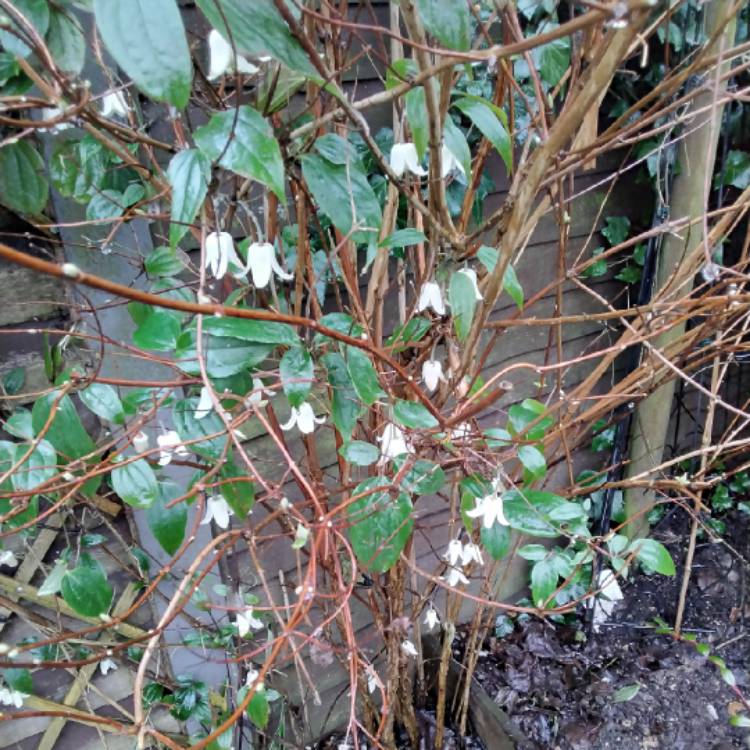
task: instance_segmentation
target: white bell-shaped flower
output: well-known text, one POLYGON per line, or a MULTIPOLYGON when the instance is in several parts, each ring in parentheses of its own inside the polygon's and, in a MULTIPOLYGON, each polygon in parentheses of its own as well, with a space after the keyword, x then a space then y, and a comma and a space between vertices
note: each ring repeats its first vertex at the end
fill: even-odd
POLYGON ((206 417, 213 409, 213 402, 211 397, 211 393, 208 387, 203 386, 200 393, 200 397, 194 413, 195 420, 200 420, 206 417))
POLYGON ((283 281, 291 281, 295 276, 284 271, 277 261, 275 247, 270 243, 264 242, 262 243, 253 243, 249 245, 246 264, 244 268, 243 276, 250 270, 255 288, 266 288, 273 272, 283 281))
POLYGON ((102 675, 106 675, 108 672, 118 670, 118 665, 114 660, 110 658, 105 658, 100 662, 99 667, 102 675))
POLYGON ((452 539, 449 543, 446 552, 442 557, 452 566, 456 566, 463 557, 464 554, 462 542, 458 539, 452 539))
POLYGON ((463 166, 452 151, 444 144, 441 146, 441 177, 444 179, 448 174, 454 170, 458 170, 461 174, 465 175, 465 170, 463 166))
POLYGON ((401 177, 407 170, 416 176, 421 177, 427 175, 427 171, 421 167, 416 147, 412 142, 405 143, 393 144, 389 159, 391 168, 397 176, 401 177))
POLYGON ((426 612, 423 622, 427 627, 428 629, 432 630, 439 622, 439 617, 437 612, 433 607, 429 607, 426 612))
POLYGON ((140 431, 134 435, 132 441, 133 448, 136 453, 142 453, 148 449, 149 443, 149 437, 144 431, 140 431))
POLYGON ((114 117, 126 119, 130 111, 130 109, 124 96, 121 91, 110 91, 101 98, 101 112, 104 117, 109 118, 114 117))
POLYGON ((406 654, 415 658, 418 654, 417 650, 414 644, 409 640, 404 640, 401 645, 401 648, 404 652, 406 654))
POLYGON ((499 478, 493 481, 493 489, 489 494, 482 498, 478 499, 475 508, 466 512, 466 515, 472 518, 482 517, 484 527, 490 529, 496 522, 504 526, 510 525, 504 514, 503 495, 503 488, 499 478))
POLYGON ((422 378, 427 388, 430 392, 434 392, 437 389, 439 382, 446 382, 443 373, 442 362, 435 360, 426 360, 422 366, 422 378))
POLYGON ((450 567, 444 579, 449 587, 455 587, 460 583, 464 585, 468 585, 469 581, 459 567, 450 567))
MULTIPOLYGON (((251 630, 257 630, 263 628, 264 626, 263 622, 255 616, 252 608, 248 608, 237 613, 237 619, 236 623, 238 628, 240 637, 244 638, 251 630)), ((255 679, 257 679, 257 671, 255 674, 255 679)))
POLYGON ((29 695, 10 688, 0 688, 0 704, 4 705, 13 706, 18 709, 22 708, 25 697, 26 699, 29 695))
POLYGON ((182 458, 189 456, 189 450, 181 443, 183 442, 179 435, 176 431, 171 430, 157 437, 157 443, 160 449, 159 465, 163 466, 167 465, 172 461, 174 454, 182 458))
POLYGON ((431 306, 435 313, 441 316, 445 315, 445 307, 439 285, 435 282, 426 282, 421 288, 417 304, 417 311, 421 312, 431 306))
POLYGON ((18 566, 19 562, 18 559, 12 550, 7 549, 0 551, 0 566, 6 566, 14 568, 18 566))
POLYGON ((471 282, 474 290, 476 300, 479 301, 483 300, 483 297, 478 287, 477 277, 476 270, 469 268, 464 268, 458 272, 467 276, 471 282))
POLYGON ((484 563, 480 547, 472 542, 468 542, 464 547, 462 553, 462 565, 467 565, 473 562, 475 562, 481 565, 484 563))
POLYGON ((315 424, 321 424, 325 422, 325 417, 316 417, 312 407, 308 402, 304 402, 298 407, 292 407, 291 412, 291 416, 287 422, 281 425, 281 428, 286 431, 293 428, 296 425, 302 434, 310 434, 314 432, 315 424))
POLYGON ((228 529, 231 515, 234 515, 226 500, 221 494, 211 496, 207 500, 206 512, 199 525, 204 525, 208 524, 213 520, 222 529, 228 529))
POLYGON ((258 408, 265 406, 268 403, 264 396, 273 397, 276 392, 265 387, 261 379, 255 376, 252 381, 253 385, 253 389, 250 394, 246 397, 244 402, 246 406, 258 408))
POLYGON ((384 463, 399 456, 413 452, 413 448, 409 445, 403 432, 398 426, 392 423, 387 423, 382 434, 377 439, 380 443, 381 455, 380 464, 384 463))
POLYGON ((205 242, 205 266, 217 280, 223 278, 226 273, 230 262, 241 267, 241 263, 234 248, 234 241, 230 233, 226 232, 212 232, 207 235, 205 242))
POLYGON ((231 46, 217 30, 213 29, 208 35, 209 57, 209 71, 208 78, 211 82, 228 72, 252 75, 258 72, 259 68, 254 65, 238 54, 235 54, 231 46))

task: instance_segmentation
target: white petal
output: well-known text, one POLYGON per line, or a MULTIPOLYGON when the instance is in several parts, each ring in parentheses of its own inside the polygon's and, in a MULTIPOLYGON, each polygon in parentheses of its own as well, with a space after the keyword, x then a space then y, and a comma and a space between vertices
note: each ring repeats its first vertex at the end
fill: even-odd
POLYGON ((439 315, 445 315, 445 309, 440 288, 438 284, 434 282, 426 282, 420 292, 417 309, 420 313, 428 307, 431 307, 439 315))
POLYGON ((458 272, 467 276, 470 280, 473 286, 475 295, 477 301, 483 300, 483 297, 479 290, 478 285, 476 271, 473 269, 468 268, 464 268, 458 272))
POLYGON ((132 439, 132 443, 134 450, 138 453, 142 453, 148 448, 149 444, 149 438, 147 434, 140 430, 132 439))
POLYGON ((295 407, 291 407, 291 414, 289 419, 287 422, 280 425, 282 430, 287 431, 293 428, 297 423, 299 416, 299 410, 295 407))
POLYGON ((309 403, 305 402, 299 406, 297 424, 300 432, 304 434, 311 434, 315 428, 315 416, 312 407, 309 403))
POLYGON ((212 508, 212 512, 214 520, 219 527, 224 530, 229 527, 231 511, 225 499, 220 494, 211 498, 210 498, 208 502, 213 504, 212 508))
POLYGON ((203 386, 200 393, 200 398, 195 410, 194 416, 196 420, 204 419, 213 409, 213 404, 209 387, 203 386))
POLYGON ((443 558, 450 563, 451 566, 455 566, 459 559, 463 558, 463 545, 460 540, 454 539, 449 542, 446 553, 444 554, 443 558))
POLYGON ((209 54, 209 70, 208 79, 212 81, 220 77, 231 67, 232 63, 233 51, 231 46, 217 30, 212 29, 208 36, 209 54))
POLYGON ((251 243, 248 250, 247 262, 250 268, 252 276, 253 284, 256 288, 265 288, 268 284, 270 280, 272 272, 272 262, 274 258, 274 247, 269 243, 251 243))
POLYGON ((102 675, 106 675, 110 671, 117 670, 118 666, 116 662, 112 659, 106 658, 100 662, 100 670, 102 675))
POLYGON ((104 95, 101 100, 102 110, 103 117, 117 117, 126 118, 129 112, 129 108, 122 91, 111 91, 104 95))
POLYGON ((408 640, 404 640, 401 645, 402 650, 409 656, 417 656, 417 650, 413 643, 408 640))
POLYGON ((271 257, 271 263, 273 272, 281 279, 285 281, 289 281, 294 279, 294 274, 285 272, 276 260, 275 251, 271 257))
POLYGON ((463 166, 456 157, 454 154, 444 143, 441 148, 441 160, 442 164, 441 169, 441 177, 444 178, 452 171, 456 169, 465 175, 465 171, 463 166))
POLYGON ((411 448, 407 443, 404 434, 400 428, 392 423, 388 423, 385 427, 382 435, 377 439, 381 444, 381 454, 383 458, 390 459, 395 458, 403 454, 411 452, 411 448))
POLYGON ((623 594, 616 577, 612 570, 604 569, 599 572, 597 584, 600 589, 600 596, 605 598, 610 601, 618 601, 624 599, 623 594))
POLYGON ((423 622, 430 630, 434 628, 439 622, 439 618, 437 613, 435 609, 429 608, 426 613, 423 622))
POLYGON ((398 177, 402 176, 406 168, 406 155, 404 149, 405 144, 394 144, 392 147, 389 160, 391 168, 398 177))
POLYGON ((422 376, 426 386, 430 392, 434 392, 437 388, 439 383, 443 378, 442 364, 438 361, 434 360, 428 360, 423 363, 422 370, 422 376))
POLYGON ((12 550, 3 550, 0 554, 0 565, 4 565, 10 567, 17 567, 19 562, 12 550))

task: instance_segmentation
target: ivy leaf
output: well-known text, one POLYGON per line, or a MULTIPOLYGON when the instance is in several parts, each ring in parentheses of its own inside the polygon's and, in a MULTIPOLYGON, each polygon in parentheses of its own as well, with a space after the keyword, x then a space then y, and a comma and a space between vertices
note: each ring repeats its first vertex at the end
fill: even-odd
POLYGON ((189 100, 192 82, 192 63, 182 20, 176 0, 94 0, 93 7, 97 26, 106 47, 116 62, 133 80, 144 93, 154 100, 167 102, 178 108, 186 107, 189 100))
POLYGON ((68 75, 77 76, 82 72, 84 64, 86 47, 83 33, 79 22, 72 13, 62 11, 50 5, 49 27, 47 31, 46 42, 52 57, 59 68, 68 75))
POLYGON ((231 29, 231 37, 236 44, 238 53, 254 56, 268 54, 289 68, 300 72, 314 80, 321 81, 320 76, 280 15, 272 0, 254 0, 250 6, 245 0, 197 0, 198 5, 213 27, 219 31, 227 40, 230 36, 227 26, 231 29))
POLYGON ((314 375, 313 361, 308 351, 302 347, 292 347, 285 352, 280 363, 280 375, 283 389, 289 403, 293 407, 299 407, 307 398, 311 389, 314 375))
POLYGON ((466 52, 470 47, 471 37, 471 25, 468 4, 463 0, 419 0, 419 11, 426 30, 447 48, 466 52))
POLYGON ((746 152, 738 150, 730 150, 727 154, 724 164, 723 169, 718 172, 714 179, 714 187, 717 188, 723 185, 725 186, 730 185, 744 191, 750 184, 750 155, 746 152))
POLYGON ((156 498, 147 509, 146 517, 149 528, 157 541, 167 554, 174 555, 183 542, 187 523, 187 510, 184 502, 180 502, 170 508, 166 507, 168 503, 183 494, 182 490, 175 484, 171 482, 163 482, 158 485, 156 498))
POLYGON ((361 565, 374 572, 384 573, 396 563, 412 532, 413 522, 411 518, 412 504, 408 495, 401 493, 396 498, 392 498, 389 491, 390 487, 381 477, 371 477, 357 486, 353 492, 354 496, 365 493, 370 493, 351 504, 347 510, 350 525, 348 535, 355 553, 361 565))
POLYGON ((203 152, 196 149, 186 149, 177 153, 171 160, 167 171, 167 175, 172 192, 171 215, 171 222, 169 232, 169 242, 172 249, 176 246, 189 229, 188 225, 192 223, 205 198, 211 177, 211 165, 209 160, 203 152))
POLYGON ((558 575, 556 567, 551 559, 546 558, 534 564, 531 571, 531 580, 532 600, 536 607, 542 607, 544 603, 552 594, 555 590, 557 586, 558 575))
POLYGON ((483 98, 475 96, 464 96, 453 103, 494 146, 502 158, 509 173, 512 169, 512 143, 507 127, 507 118, 503 110, 483 98))
POLYGON ((353 242, 364 243, 375 240, 382 218, 380 204, 362 169, 357 163, 335 164, 317 154, 308 154, 301 158, 303 176, 316 202, 331 221, 344 235, 350 235, 353 242))
POLYGON ((38 590, 38 595, 42 597, 47 596, 52 596, 58 593, 61 587, 63 578, 67 570, 67 564, 62 561, 58 561, 54 566, 45 580, 38 590))
POLYGON ((120 424, 124 424, 124 412, 122 404, 116 391, 111 385, 99 383, 92 383, 78 394, 82 401, 90 410, 103 419, 120 424))
POLYGON ((122 500, 132 507, 141 509, 149 507, 157 498, 159 490, 157 479, 151 467, 145 459, 137 459, 137 460, 118 466, 111 471, 111 481, 113 489, 122 500))
POLYGON ((635 552, 636 559, 647 569, 667 576, 674 576, 676 572, 674 563, 668 551, 664 545, 653 539, 638 539, 631 542, 627 552, 635 552))
POLYGON ((368 466, 373 464, 380 458, 380 451, 375 445, 362 441, 354 440, 343 444, 339 449, 339 453, 347 462, 360 466, 368 466))
MULTIPOLYGON (((548 89, 552 89, 560 83, 570 64, 571 52, 571 45, 569 37, 562 37, 536 48, 532 52, 532 56, 541 76, 542 80, 548 89)), ((548 23, 544 25, 544 30, 551 30, 552 25, 548 23)))
POLYGON ((430 429, 438 426, 438 421, 423 404, 411 401, 398 400, 393 408, 394 419, 400 424, 408 428, 425 429, 430 429))
POLYGON ((368 356, 361 350, 352 346, 346 346, 345 351, 347 368, 354 388, 362 401, 369 407, 378 400, 386 395, 381 388, 376 370, 368 356))
POLYGON ((56 451, 67 459, 79 458, 94 451, 95 445, 85 430, 70 397, 65 395, 60 398, 59 392, 54 391, 40 397, 34 404, 32 411, 32 424, 35 434, 39 434, 44 428, 51 413, 55 410, 55 415, 44 436, 55 447, 56 451), (59 399, 55 407, 55 401, 59 399))
POLYGON ((448 296, 454 325, 459 341, 464 341, 470 331, 477 302, 473 283, 467 274, 457 270, 451 277, 448 296))
MULTIPOLYGON (((581 274, 583 277, 590 278, 599 277, 606 274, 608 267, 606 258, 600 258, 585 268, 581 274)), ((592 258, 598 258, 604 251, 604 247, 598 247, 592 251, 592 258)))
MULTIPOLYGON (((49 3, 45 0, 13 0, 13 5, 31 24, 41 37, 44 37, 49 26, 50 18, 49 3)), ((31 52, 31 48, 14 33, 7 31, 0 31, 0 45, 8 52, 23 58, 27 57, 31 52)), ((18 26, 10 17, 5 23, 16 32, 26 36, 23 29, 18 26)))
POLYGON ((615 276, 616 279, 628 284, 634 284, 641 280, 641 270, 637 265, 628 264, 620 271, 615 276))
POLYGON ((195 130, 194 140, 203 153, 212 161, 217 161, 223 167, 248 179, 254 180, 270 188, 277 196, 282 203, 286 203, 284 187, 284 167, 279 145, 268 123, 262 115, 250 106, 244 105, 236 109, 222 112, 213 115, 207 124, 195 130))
POLYGON ((626 240, 630 231, 630 222, 629 218, 624 216, 620 217, 612 217, 610 216, 606 218, 606 226, 602 228, 601 233, 607 240, 610 246, 614 246, 618 245, 626 240))
POLYGON ((24 214, 40 214, 46 206, 49 190, 47 181, 44 175, 44 166, 42 158, 27 140, 8 143, 0 149, 0 203, 13 211, 24 214))
POLYGON ((63 598, 68 605, 79 614, 88 617, 96 617, 107 612, 111 604, 113 596, 113 590, 107 581, 106 572, 99 562, 85 552, 80 555, 77 567, 64 573, 60 587, 63 598))

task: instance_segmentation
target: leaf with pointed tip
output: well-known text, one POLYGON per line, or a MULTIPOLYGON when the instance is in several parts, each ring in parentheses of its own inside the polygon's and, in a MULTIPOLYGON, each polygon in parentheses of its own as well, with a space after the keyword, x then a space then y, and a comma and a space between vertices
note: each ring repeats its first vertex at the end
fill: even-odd
POLYGON ((141 509, 149 507, 157 498, 159 489, 156 477, 151 467, 145 459, 138 459, 118 466, 111 471, 111 481, 113 489, 122 500, 133 507, 141 509))
POLYGON ((40 214, 47 204, 49 187, 44 172, 44 164, 40 155, 27 140, 16 141, 0 147, 0 203, 13 211, 24 214, 40 214))
POLYGON ((302 347, 292 347, 284 353, 279 366, 282 386, 289 403, 293 407, 299 407, 308 397, 314 377, 313 361, 308 351, 302 347))
POLYGON ((184 540, 187 521, 187 510, 184 502, 180 502, 169 508, 167 506, 169 502, 181 496, 183 492, 178 485, 171 482, 163 482, 159 484, 156 498, 146 511, 146 519, 152 534, 167 554, 172 555, 178 550, 184 540))
POLYGON ((116 390, 111 385, 99 383, 91 383, 88 387, 79 392, 79 396, 81 400, 90 410, 103 419, 120 424, 124 423, 124 412, 122 404, 116 390))
POLYGON ((171 218, 169 233, 169 245, 174 248, 186 233, 193 221, 205 198, 211 177, 211 163, 205 154, 197 149, 187 149, 179 152, 171 159, 167 172, 168 180, 172 191, 171 218))
POLYGON ((508 171, 512 171, 512 143, 507 127, 507 118, 503 110, 481 97, 467 95, 457 100, 453 103, 463 114, 467 116, 485 137, 496 149, 502 158, 508 171))
POLYGON ((107 612, 111 604, 113 596, 113 590, 107 581, 106 572, 99 562, 85 552, 81 554, 77 567, 64 573, 61 584, 61 592, 64 600, 76 612, 86 617, 97 617, 107 612))

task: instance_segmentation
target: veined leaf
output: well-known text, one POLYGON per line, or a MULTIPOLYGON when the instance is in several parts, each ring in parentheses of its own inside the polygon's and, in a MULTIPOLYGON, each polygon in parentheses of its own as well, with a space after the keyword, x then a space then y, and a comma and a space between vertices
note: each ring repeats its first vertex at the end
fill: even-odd
POLYGON ((471 41, 471 29, 469 8, 465 0, 419 0, 419 11, 425 27, 429 32, 433 36, 447 48, 462 51, 468 51, 471 41))
POLYGON ((512 169, 512 145, 507 126, 507 118, 503 110, 481 97, 467 95, 457 100, 453 104, 466 115, 479 130, 492 144, 497 150, 504 162, 509 173, 512 169))
POLYGON ((99 562, 85 552, 81 554, 77 567, 64 573, 60 587, 63 598, 67 604, 79 614, 88 617, 96 617, 107 612, 111 604, 113 596, 113 590, 107 581, 106 572, 99 562))
POLYGON ((167 173, 172 192, 171 219, 169 234, 170 246, 174 248, 188 230, 205 198, 211 176, 211 164, 206 155, 197 149, 187 149, 177 153, 170 162, 167 173))
POLYGON ((0 148, 0 202, 8 208, 19 213, 30 214, 40 214, 46 205, 48 197, 48 184, 44 174, 44 165, 41 156, 27 140, 15 141, 0 148))

